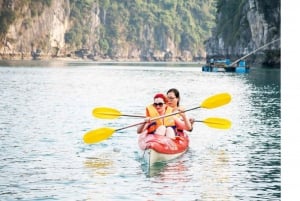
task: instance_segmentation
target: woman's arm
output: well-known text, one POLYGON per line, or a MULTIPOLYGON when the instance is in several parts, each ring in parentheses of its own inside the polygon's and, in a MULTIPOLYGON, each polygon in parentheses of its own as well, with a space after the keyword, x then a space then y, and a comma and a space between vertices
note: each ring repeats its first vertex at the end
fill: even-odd
POLYGON ((144 123, 138 126, 137 129, 137 134, 141 134, 142 132, 146 130, 150 122, 150 118, 148 117, 144 119, 144 123))
MULTIPOLYGON (((182 118, 182 119, 179 118, 175 116, 174 119, 176 126, 177 127, 180 129, 189 131, 190 129, 191 131, 192 127, 191 123, 189 119, 185 114, 186 113, 183 112, 179 113, 182 118)), ((179 111, 181 111, 180 108, 179 111)))

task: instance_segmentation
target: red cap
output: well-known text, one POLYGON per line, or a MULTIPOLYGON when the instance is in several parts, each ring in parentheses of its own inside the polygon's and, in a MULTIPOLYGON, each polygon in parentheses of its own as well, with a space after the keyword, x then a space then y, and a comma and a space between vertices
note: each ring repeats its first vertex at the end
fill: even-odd
POLYGON ((162 98, 164 102, 165 103, 169 102, 168 101, 167 97, 163 94, 161 93, 159 93, 155 95, 154 98, 154 99, 158 98, 162 98))

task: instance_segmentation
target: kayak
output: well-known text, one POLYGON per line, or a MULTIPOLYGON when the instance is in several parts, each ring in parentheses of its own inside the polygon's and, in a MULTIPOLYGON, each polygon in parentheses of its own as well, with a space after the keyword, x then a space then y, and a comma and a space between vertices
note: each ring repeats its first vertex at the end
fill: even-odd
POLYGON ((175 159, 182 155, 188 150, 189 144, 189 138, 187 134, 183 132, 181 133, 174 139, 165 136, 154 134, 147 134, 147 130, 139 135, 138 142, 139 148, 143 151, 142 156, 143 160, 147 163, 149 167, 158 162, 163 162, 175 159))

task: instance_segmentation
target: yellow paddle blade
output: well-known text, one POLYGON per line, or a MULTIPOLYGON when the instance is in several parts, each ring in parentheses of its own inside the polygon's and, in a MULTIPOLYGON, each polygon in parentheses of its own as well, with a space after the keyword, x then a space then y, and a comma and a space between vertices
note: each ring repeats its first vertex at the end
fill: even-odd
POLYGON ((99 108, 95 108, 92 112, 93 116, 97 118, 106 119, 114 119, 118 118, 122 115, 121 112, 113 108, 103 107, 97 107, 99 108))
POLYGON ((208 98, 204 101, 203 102, 200 107, 210 109, 218 107, 226 104, 230 102, 231 101, 231 97, 230 94, 226 93, 222 93, 220 94, 219 94, 212 96, 208 98))
POLYGON ((227 120, 228 119, 214 117, 211 117, 206 119, 203 121, 207 126, 214 128, 223 129, 229 129, 231 126, 231 121, 227 120))
POLYGON ((106 127, 102 128, 100 128, 98 129, 92 130, 88 132, 84 135, 83 140, 85 143, 90 144, 96 143, 104 140, 110 137, 115 131, 115 129, 106 127))

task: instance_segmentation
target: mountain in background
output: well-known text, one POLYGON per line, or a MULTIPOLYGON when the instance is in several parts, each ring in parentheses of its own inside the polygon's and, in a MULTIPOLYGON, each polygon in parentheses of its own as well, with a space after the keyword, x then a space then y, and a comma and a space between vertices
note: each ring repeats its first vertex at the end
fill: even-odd
POLYGON ((81 56, 95 59, 134 60, 190 60, 194 57, 205 57, 204 41, 211 35, 210 31, 215 23, 215 7, 214 0, 200 0, 196 1, 174 0, 57 0, 0 0, 0 36, 1 40, 0 53, 2 58, 13 57, 25 58, 33 55, 37 57, 81 56))
MULTIPOLYGON (((89 58, 94 60, 145 61, 193 61, 202 59, 207 56, 239 56, 246 53, 275 38, 280 38, 280 1, 238 0, 200 0, 196 1, 176 0, 57 0, 0 0, 0 59, 17 59, 71 57, 89 58)), ((269 48, 274 55, 281 47, 275 44, 269 48)))
POLYGON ((228 57, 232 59, 237 59, 250 53, 255 52, 255 54, 252 54, 246 59, 253 62, 265 64, 269 66, 280 66, 281 60, 281 47, 280 43, 281 27, 281 4, 280 0, 217 0, 217 13, 216 26, 212 32, 212 36, 205 43, 207 54, 207 58, 221 58, 228 57), (271 42, 271 44, 256 52, 254 51, 271 42))

